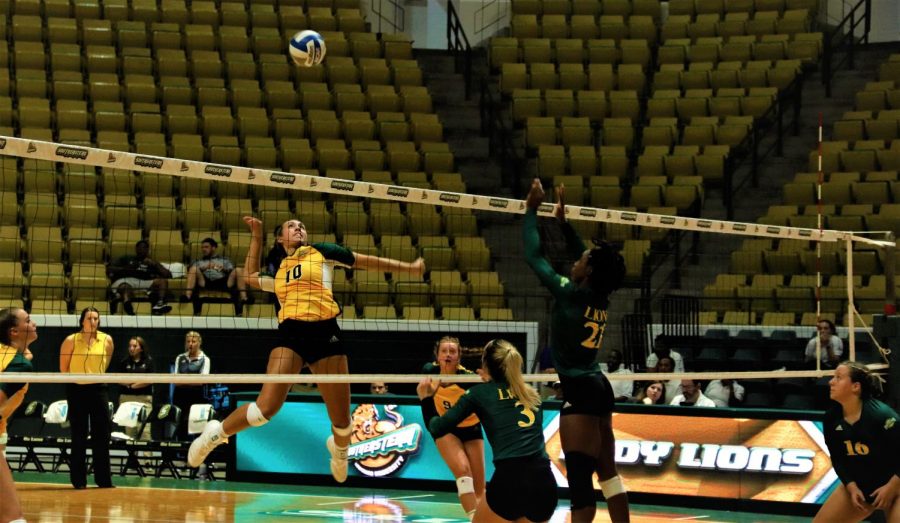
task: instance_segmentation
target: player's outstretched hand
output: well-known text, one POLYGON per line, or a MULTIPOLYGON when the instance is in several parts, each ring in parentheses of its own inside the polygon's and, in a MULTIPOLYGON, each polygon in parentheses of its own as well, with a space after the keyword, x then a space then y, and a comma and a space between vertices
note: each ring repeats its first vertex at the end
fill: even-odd
POLYGON ((251 231, 255 233, 258 232, 262 233, 262 221, 256 217, 250 216, 244 216, 243 220, 249 227, 251 231))
POLYGON ((566 222, 565 199, 565 185, 559 185, 556 189, 556 196, 557 202, 554 209, 554 214, 557 219, 562 223, 566 222))
POLYGON ((417 386, 417 393, 420 400, 428 398, 434 396, 440 384, 440 381, 436 381, 426 377, 421 380, 417 386))
POLYGON ((531 209, 536 209, 542 202, 545 194, 539 178, 535 178, 532 184, 526 199, 526 206, 531 209))
POLYGON ((415 261, 411 263, 410 272, 412 274, 420 276, 426 272, 426 266, 424 258, 420 257, 415 260, 415 261))

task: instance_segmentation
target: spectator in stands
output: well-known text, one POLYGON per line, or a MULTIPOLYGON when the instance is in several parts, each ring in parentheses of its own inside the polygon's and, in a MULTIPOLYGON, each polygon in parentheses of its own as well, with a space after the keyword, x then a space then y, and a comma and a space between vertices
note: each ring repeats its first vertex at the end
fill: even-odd
POLYGON ((655 339, 653 352, 647 357, 646 364, 646 368, 651 369, 655 368, 662 357, 671 357, 674 363, 674 372, 679 373, 684 373, 685 370, 683 358, 681 354, 669 348, 666 341, 660 336, 655 339))
MULTIPOLYGON (((666 381, 665 392, 665 403, 670 404, 674 398, 676 396, 682 393, 682 385, 681 380, 675 379, 666 381)), ((655 368, 653 369, 647 369, 651 372, 664 373, 673 373, 675 364, 674 360, 670 356, 665 356, 660 358, 655 368)))
MULTIPOLYGON (((611 385, 615 401, 621 402, 628 401, 633 397, 634 387, 634 380, 610 380, 611 385)), ((605 372, 608 374, 632 374, 632 370, 625 368, 622 364, 622 352, 616 349, 611 349, 608 355, 605 372)))
MULTIPOLYGON (((185 352, 179 355, 175 360, 174 369, 174 374, 210 374, 211 360, 202 350, 202 337, 197 331, 189 331, 185 336, 185 352)), ((192 405, 207 403, 204 391, 204 385, 197 383, 176 383, 171 403, 181 409, 181 417, 178 424, 177 435, 178 440, 188 440, 187 432, 189 413, 192 405)))
POLYGON ((681 381, 682 394, 676 395, 670 403, 670 405, 681 406, 712 407, 716 407, 716 404, 702 393, 700 384, 697 380, 689 379, 685 379, 681 381))
POLYGON ((705 390, 705 396, 712 400, 718 407, 736 407, 743 403, 745 394, 744 387, 740 385, 737 381, 730 379, 725 379, 721 380, 714 380, 710 381, 705 390))
POLYGON ((135 290, 145 290, 153 303, 152 310, 153 315, 162 315, 172 310, 165 300, 168 288, 168 279, 172 277, 172 273, 160 263, 150 258, 150 244, 145 240, 139 240, 135 245, 135 256, 123 256, 107 269, 108 276, 113 280, 111 288, 117 300, 121 301, 125 312, 130 315, 135 315, 132 303, 135 290))
POLYGON ((201 249, 202 257, 191 264, 187 273, 186 289, 181 298, 182 303, 194 300, 194 292, 204 289, 229 292, 235 307, 235 313, 240 316, 248 299, 245 280, 241 269, 235 266, 230 259, 217 253, 218 244, 215 239, 208 237, 201 241, 201 249))
MULTIPOLYGON (((278 270, 282 261, 287 255, 282 242, 282 225, 280 224, 274 228, 274 244, 266 255, 264 267, 262 272, 274 277, 278 270)), ((274 304, 276 317, 280 309, 281 305, 274 293, 267 293, 271 302, 274 304)))
MULTIPOLYGON (((145 340, 139 336, 130 338, 128 349, 129 355, 122 360, 121 365, 123 373, 135 374, 134 380, 140 380, 139 374, 154 373, 153 360, 148 350, 145 340)), ((153 397, 153 384, 138 382, 124 382, 120 385, 125 389, 119 398, 119 404, 127 402, 136 402, 146 404, 148 409, 152 409, 153 397)), ((136 439, 150 439, 146 426, 143 434, 137 434, 138 427, 126 429, 126 434, 136 439)))
MULTIPOLYGON (((27 346, 37 339, 36 325, 24 309, 14 308, 0 309, 0 372, 33 372, 31 360, 26 354, 31 354, 27 346)), ((8 419, 21 404, 28 390, 28 385, 23 383, 0 383, 0 521, 14 523, 25 521, 10 469, 4 454, 6 442, 6 424, 8 419)))
POLYGON ((370 384, 370 393, 374 395, 390 395, 387 384, 383 382, 374 382, 370 384))
POLYGON ((666 393, 666 387, 665 382, 659 380, 655 380, 647 383, 639 392, 635 398, 635 402, 647 405, 666 405, 665 399, 666 393))
MULTIPOLYGON (((108 401, 107 384, 84 384, 72 383, 67 385, 68 419, 71 428, 70 483, 77 489, 86 489, 87 479, 86 451, 89 431, 92 453, 92 463, 95 484, 101 488, 112 488, 109 449, 111 425, 108 401)), ((87 307, 81 311, 79 322, 80 330, 66 337, 60 348, 60 372, 78 374, 102 374, 106 372, 113 354, 114 346, 112 337, 100 331, 100 314, 97 308, 87 307)))
POLYGON ((817 335, 810 339, 806 347, 805 354, 806 362, 814 364, 816 359, 816 352, 817 338, 821 344, 821 362, 823 368, 836 368, 843 352, 843 342, 837 334, 835 323, 827 319, 821 319, 817 324, 817 335))

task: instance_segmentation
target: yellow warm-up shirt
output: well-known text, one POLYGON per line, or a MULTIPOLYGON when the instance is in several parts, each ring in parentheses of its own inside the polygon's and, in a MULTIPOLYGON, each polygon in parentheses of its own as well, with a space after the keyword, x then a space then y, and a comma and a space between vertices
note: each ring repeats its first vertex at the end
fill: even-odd
POLYGON ((98 331, 94 340, 89 346, 87 343, 87 335, 81 332, 73 334, 74 347, 70 362, 69 372, 81 374, 101 374, 105 372, 109 362, 107 358, 106 348, 106 341, 109 336, 102 332, 98 331))
POLYGON ((331 319, 339 315, 341 310, 332 293, 334 267, 339 266, 352 267, 355 262, 355 256, 349 249, 333 243, 318 243, 301 247, 283 260, 274 278, 260 278, 260 284, 263 290, 274 292, 281 306, 278 315, 279 323, 289 319, 301 321, 321 321, 331 319))

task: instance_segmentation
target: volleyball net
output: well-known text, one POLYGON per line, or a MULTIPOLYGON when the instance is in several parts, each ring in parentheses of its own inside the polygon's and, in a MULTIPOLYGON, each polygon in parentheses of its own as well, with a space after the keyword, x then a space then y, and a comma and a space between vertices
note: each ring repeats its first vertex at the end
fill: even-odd
MULTIPOLYGON (((240 275, 251 237, 243 216, 258 216, 265 232, 261 271, 277 270, 265 256, 276 244, 275 227, 294 217, 304 222, 311 242, 336 242, 356 252, 410 262, 422 256, 428 268, 424 276, 339 269, 333 273, 333 294, 342 307, 341 325, 353 347, 354 377, 333 377, 338 381, 412 382, 442 335, 457 335, 476 367, 479 347, 492 338, 507 337, 526 355, 529 370, 553 365, 541 359, 547 338, 551 301, 523 261, 520 221, 513 218, 525 212, 524 200, 470 193, 459 173, 342 170, 283 172, 11 137, 0 137, 3 183, 0 230, 0 302, 25 308, 44 328, 75 329, 78 312, 91 305, 101 311, 103 328, 118 329, 117 336, 155 336, 156 348, 168 356, 183 351, 182 338, 187 330, 206 331, 216 344, 203 347, 220 365, 214 376, 192 379, 220 383, 311 382, 331 377, 261 376, 275 333, 275 304, 271 295, 246 287, 240 275), (157 275, 156 284, 138 283, 126 307, 116 283, 135 275, 123 270, 142 239, 169 274, 157 275), (231 267, 211 259, 215 253, 230 260, 231 267)), ((801 227, 785 225, 772 210, 758 224, 704 219, 696 212, 663 206, 600 208, 584 206, 589 191, 617 190, 593 183, 567 184, 567 218, 590 247, 593 237, 619 245, 627 266, 626 288, 615 293, 603 347, 625 352, 626 366, 643 371, 651 351, 662 343, 681 355, 684 375, 715 380, 730 372, 745 378, 812 378, 827 375, 827 349, 816 342, 813 357, 805 353, 820 318, 836 323, 845 358, 885 364, 885 353, 868 333, 872 317, 893 300, 893 236, 827 229, 812 209, 801 227)), ((570 266, 562 236, 552 220, 540 221, 544 251, 563 274, 570 266)), ((75 376, 27 376, 34 383, 71 381, 75 376)), ((552 190, 538 215, 553 217, 552 190)), ((85 377, 87 381, 122 382, 121 375, 85 377)), ((146 382, 171 383, 181 377, 150 375, 146 382)), ((532 374, 531 381, 546 381, 547 375, 532 374)), ((120 338, 117 352, 127 344, 120 338)))

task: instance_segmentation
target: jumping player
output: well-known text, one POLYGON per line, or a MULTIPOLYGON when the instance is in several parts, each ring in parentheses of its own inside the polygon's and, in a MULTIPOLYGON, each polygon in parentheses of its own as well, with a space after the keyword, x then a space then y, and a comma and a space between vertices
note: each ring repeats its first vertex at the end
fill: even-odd
POLYGON ((555 214, 565 235, 568 254, 577 259, 568 277, 557 274, 541 253, 540 239, 537 227, 537 210, 545 194, 539 179, 535 179, 527 197, 523 231, 526 260, 543 284, 554 296, 550 330, 553 362, 560 379, 564 402, 561 411, 560 431, 571 495, 572 523, 591 522, 597 510, 593 487, 593 474, 598 474, 611 519, 616 522, 630 521, 629 505, 625 488, 617 473, 614 457, 615 443, 611 420, 614 401, 611 385, 601 371, 598 358, 606 325, 610 294, 621 286, 625 275, 624 259, 608 243, 601 242, 591 249, 586 249, 574 230, 566 221, 563 188, 559 189, 555 214))
POLYGON ((836 402, 826 413, 824 431, 833 466, 841 482, 820 509, 814 521, 818 523, 862 521, 877 510, 883 510, 889 523, 900 522, 900 458, 900 427, 898 423, 898 414, 887 405, 872 396, 881 389, 879 378, 863 364, 847 361, 839 364, 830 383, 830 398, 836 402))
MULTIPOLYGON (((288 220, 283 224, 281 242, 287 254, 274 277, 260 275, 260 264, 263 232, 262 223, 257 217, 243 217, 251 231, 251 243, 245 262, 246 283, 252 287, 275 293, 281 306, 278 314, 280 342, 269 356, 266 374, 297 374, 306 364, 314 374, 349 374, 347 354, 341 343, 339 330, 336 318, 342 310, 332 294, 333 271, 336 265, 380 272, 404 272, 421 275, 426 268, 422 258, 410 263, 356 253, 333 243, 308 244, 306 227, 299 220, 288 220)), ((265 383, 256 401, 239 407, 222 422, 212 421, 191 445, 188 456, 189 465, 198 467, 210 452, 230 436, 247 428, 264 425, 279 411, 286 399, 291 384, 265 383)), ((330 467, 333 477, 342 484, 347 478, 347 451, 351 437, 350 387, 348 383, 323 383, 318 386, 332 424, 332 434, 325 443, 331 455, 330 467)))
POLYGON ((470 388, 443 416, 438 416, 433 397, 439 385, 427 377, 417 387, 426 425, 433 436, 439 438, 452 432, 461 421, 474 413, 481 420, 493 451, 495 471, 473 516, 476 523, 489 523, 505 521, 530 522, 545 522, 553 515, 558 501, 555 481, 544 446, 542 415, 539 393, 524 381, 521 372, 523 361, 521 355, 513 345, 504 340, 493 340, 485 346, 482 362, 482 378, 488 381, 470 388))

